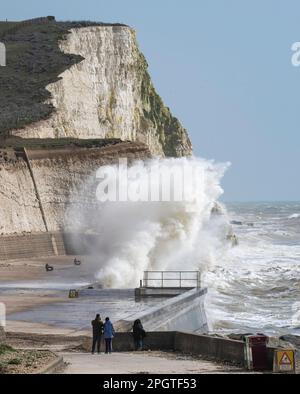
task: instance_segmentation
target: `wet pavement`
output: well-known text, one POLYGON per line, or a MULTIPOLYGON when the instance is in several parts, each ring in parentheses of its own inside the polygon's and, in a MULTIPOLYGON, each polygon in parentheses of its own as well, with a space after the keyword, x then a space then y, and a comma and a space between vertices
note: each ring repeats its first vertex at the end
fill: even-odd
POLYGON ((100 313, 103 319, 108 315, 113 322, 129 317, 156 304, 160 301, 154 300, 148 304, 135 302, 134 289, 117 290, 111 289, 98 289, 88 290, 87 287, 95 282, 95 276, 88 264, 84 262, 79 266, 74 265, 72 256, 54 257, 12 262, 2 266, 2 270, 5 280, 0 280, 0 301, 7 305, 7 322, 10 330, 21 330, 22 323, 29 329, 31 324, 33 329, 42 325, 46 328, 51 327, 58 329, 66 329, 76 331, 90 329, 90 323, 96 314, 100 313), (69 289, 79 289, 79 299, 69 299, 69 289), (46 262, 54 267, 53 272, 46 272, 45 267, 46 262))
POLYGON ((40 289, 31 290, 11 289, 9 290, 0 290, 0 295, 6 293, 27 293, 39 295, 42 292, 48 292, 48 297, 59 298, 65 299, 58 303, 50 303, 20 312, 10 314, 7 320, 14 321, 20 321, 38 323, 76 330, 82 330, 90 328, 90 322, 98 312, 104 319, 108 315, 113 322, 127 318, 136 313, 147 310, 152 304, 139 303, 135 302, 134 290, 114 290, 110 289, 81 291, 78 299, 68 299, 68 291, 62 291, 49 294, 49 290, 45 291, 40 289))

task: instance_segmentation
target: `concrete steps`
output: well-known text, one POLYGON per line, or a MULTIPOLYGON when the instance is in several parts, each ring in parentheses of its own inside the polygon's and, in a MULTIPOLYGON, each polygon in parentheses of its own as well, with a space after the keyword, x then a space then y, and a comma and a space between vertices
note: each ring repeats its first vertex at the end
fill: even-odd
POLYGON ((0 237, 0 260, 26 259, 28 258, 43 257, 57 255, 65 255, 65 250, 63 237, 61 233, 39 233, 35 234, 15 235, 8 236, 4 236, 0 237))

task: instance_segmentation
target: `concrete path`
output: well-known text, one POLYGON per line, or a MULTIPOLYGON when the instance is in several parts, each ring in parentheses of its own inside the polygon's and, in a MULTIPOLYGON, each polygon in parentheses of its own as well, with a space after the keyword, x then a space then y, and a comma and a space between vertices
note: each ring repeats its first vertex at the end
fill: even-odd
POLYGON ((189 357, 174 353, 152 352, 143 352, 139 353, 115 353, 111 355, 99 354, 101 355, 95 355, 80 353, 60 353, 68 364, 66 368, 62 373, 67 374, 138 374, 142 373, 159 374, 205 374, 243 373, 244 371, 238 368, 215 364, 216 363, 200 360, 196 360, 189 357))

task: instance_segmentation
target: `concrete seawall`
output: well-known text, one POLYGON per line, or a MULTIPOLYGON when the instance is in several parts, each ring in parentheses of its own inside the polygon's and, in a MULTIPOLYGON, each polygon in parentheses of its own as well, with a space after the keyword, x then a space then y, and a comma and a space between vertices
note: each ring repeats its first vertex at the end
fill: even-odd
POLYGON ((174 350, 186 353, 204 356, 205 357, 212 357, 217 360, 225 362, 230 362, 234 361, 235 365, 236 364, 244 365, 244 342, 231 340, 230 339, 207 336, 202 336, 184 332, 177 332, 175 336, 174 345, 174 350))
MULTIPOLYGON (((174 349, 175 338, 176 332, 147 332, 147 336, 144 341, 144 349, 153 351, 158 350, 169 351, 173 351, 174 349)), ((113 341, 113 345, 114 351, 121 352, 126 352, 135 350, 133 338, 132 333, 128 332, 117 332, 116 336, 113 341)), ((90 341, 89 339, 87 346, 86 350, 90 350, 90 341)))
MULTIPOLYGON (((5 236, 16 237, 14 247, 19 253, 23 253, 25 258, 31 258, 33 254, 29 249, 27 256, 17 239, 24 234, 29 235, 35 240, 35 236, 47 232, 71 232, 75 230, 74 224, 68 213, 73 209, 89 214, 96 200, 93 187, 88 190, 84 196, 82 194, 88 179, 93 176, 99 167, 112 164, 118 164, 120 158, 127 158, 129 163, 139 160, 145 160, 151 157, 148 147, 143 144, 135 142, 117 142, 113 140, 108 143, 97 139, 98 148, 90 147, 80 147, 68 146, 49 149, 11 148, 0 148, 0 238, 4 238, 1 242, 5 245, 9 240, 5 236)), ((71 236, 68 240, 68 248, 80 252, 82 248, 78 248, 78 236, 73 241, 71 236)), ((36 253, 35 257, 48 256, 48 250, 46 246, 46 252, 36 253)), ((6 259, 15 259, 15 253, 7 254, 6 259)), ((85 247, 89 245, 88 239, 81 246, 85 247)))
MULTIPOLYGON (((219 362, 226 363, 238 366, 245 366, 244 341, 237 341, 225 338, 175 331, 171 332, 148 332, 144 342, 144 350, 159 351, 175 351, 180 353, 192 355, 200 357, 204 359, 210 359, 219 362)), ((131 333, 118 332, 113 341, 114 351, 123 352, 134 351, 134 346, 133 337, 131 333)), ((268 370, 273 370, 273 361, 275 348, 268 347, 268 370)), ((90 351, 90 340, 86 349, 90 351)))
MULTIPOLYGON (((241 341, 234 341, 229 339, 176 331, 170 332, 147 332, 147 335, 144 341, 144 350, 159 351, 175 351, 180 353, 192 355, 214 360, 220 362, 224 362, 235 365, 244 366, 244 343, 241 341)), ((115 352, 126 352, 134 350, 134 345, 132 333, 117 332, 116 336, 113 341, 113 347, 115 352)), ((86 341, 84 346, 87 351, 90 351, 90 340, 86 341)), ((272 349, 270 349, 270 359, 271 357, 272 349)))
POLYGON ((132 315, 125 319, 118 322, 118 329, 122 331, 127 331, 131 330, 134 320, 141 319, 146 330, 151 331, 164 331, 187 330, 194 332, 203 333, 208 331, 207 321, 204 306, 204 299, 208 289, 193 289, 178 296, 159 303, 154 307, 149 309, 145 312, 132 315))

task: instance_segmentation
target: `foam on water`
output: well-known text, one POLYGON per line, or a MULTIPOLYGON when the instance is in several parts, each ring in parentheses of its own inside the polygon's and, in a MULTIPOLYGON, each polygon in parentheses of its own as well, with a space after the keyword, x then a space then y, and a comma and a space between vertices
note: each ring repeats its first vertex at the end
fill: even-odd
POLYGON ((300 217, 300 213, 295 213, 291 215, 287 218, 292 219, 299 219, 300 217))
POLYGON ((210 290, 207 302, 212 329, 218 331, 245 331, 254 332, 261 331, 276 334, 283 334, 287 333, 300 334, 300 229, 300 223, 296 224, 287 219, 299 203, 263 204, 255 204, 233 204, 229 205, 231 218, 238 218, 245 223, 250 221, 254 224, 252 228, 246 225, 234 227, 240 239, 239 246, 229 251, 215 267, 206 274, 205 281, 210 290))

